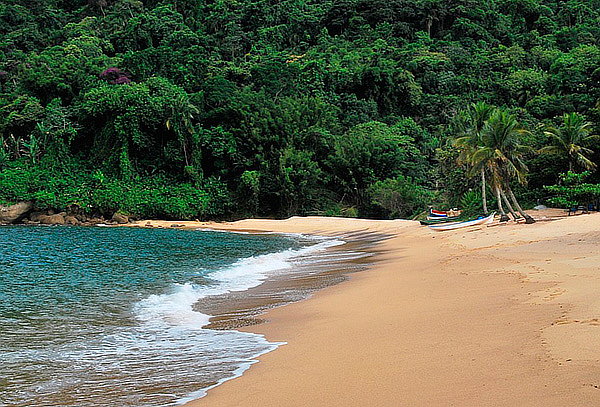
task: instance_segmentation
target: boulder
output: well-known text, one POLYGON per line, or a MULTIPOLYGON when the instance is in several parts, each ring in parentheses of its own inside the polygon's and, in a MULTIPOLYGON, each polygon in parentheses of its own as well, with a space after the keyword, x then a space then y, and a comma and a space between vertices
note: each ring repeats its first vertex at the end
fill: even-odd
POLYGON ((24 218, 27 213, 31 210, 33 206, 32 202, 20 202, 14 205, 6 206, 0 206, 0 223, 5 223, 9 224, 14 223, 24 218))
POLYGON ((118 212, 113 215, 111 220, 117 223, 118 224, 125 224, 129 223, 129 217, 121 213, 118 212))
POLYGON ((41 218, 49 215, 45 212, 39 211, 33 211, 29 216, 30 221, 36 222, 40 222, 41 218))
POLYGON ((65 223, 68 225, 79 225, 80 223, 80 222, 76 217, 72 216, 66 216, 65 219, 65 223))
POLYGON ((64 225, 65 223, 65 219, 63 215, 60 214, 57 214, 53 215, 41 216, 39 220, 41 224, 52 225, 64 225))

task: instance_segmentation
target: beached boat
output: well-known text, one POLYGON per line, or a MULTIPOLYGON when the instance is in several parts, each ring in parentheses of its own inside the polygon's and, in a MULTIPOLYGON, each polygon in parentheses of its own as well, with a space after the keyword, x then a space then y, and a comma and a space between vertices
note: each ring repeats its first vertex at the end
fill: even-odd
POLYGON ((443 221, 449 219, 455 220, 459 218, 459 216, 455 214, 454 215, 448 216, 435 216, 429 215, 425 218, 428 220, 438 220, 443 221))
POLYGON ((442 217, 438 218, 434 217, 430 217, 428 216, 426 220, 420 220, 421 225, 427 225, 425 226, 431 225, 450 222, 455 222, 459 220, 459 216, 449 217, 442 217))
POLYGON ((486 217, 482 216, 476 219, 458 222, 451 222, 432 225, 429 225, 429 228, 436 231, 442 231, 458 229, 468 227, 474 226, 483 225, 490 223, 494 220, 495 213, 493 213, 486 217))
POLYGON ((432 208, 429 208, 429 213, 427 217, 429 219, 435 219, 453 217, 458 217, 461 213, 461 211, 456 209, 452 209, 448 211, 444 211, 436 210, 432 208))

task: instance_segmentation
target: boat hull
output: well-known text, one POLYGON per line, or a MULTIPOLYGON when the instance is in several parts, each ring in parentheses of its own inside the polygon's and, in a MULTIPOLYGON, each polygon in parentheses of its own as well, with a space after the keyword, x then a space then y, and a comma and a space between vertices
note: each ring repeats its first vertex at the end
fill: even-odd
POLYGON ((479 218, 477 219, 459 222, 451 222, 433 225, 429 225, 429 228, 435 231, 443 231, 454 230, 469 227, 490 224, 494 219, 495 212, 486 217, 479 218))
POLYGON ((428 215, 427 220, 420 220, 421 225, 427 225, 425 226, 431 225, 444 223, 451 222, 455 222, 459 220, 459 217, 447 217, 443 218, 429 217, 428 215))
POLYGON ((454 209, 447 211, 441 211, 433 209, 429 209, 428 218, 429 219, 436 219, 443 218, 456 217, 460 216, 461 212, 460 210, 454 209))

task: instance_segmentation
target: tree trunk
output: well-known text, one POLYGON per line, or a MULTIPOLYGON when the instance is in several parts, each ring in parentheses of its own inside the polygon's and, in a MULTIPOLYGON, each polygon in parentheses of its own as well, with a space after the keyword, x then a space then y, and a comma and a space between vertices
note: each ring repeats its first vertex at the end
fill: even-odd
POLYGON ((481 172, 482 184, 482 201, 484 214, 488 214, 487 204, 486 189, 486 185, 485 170, 482 166, 481 172))
POLYGON ((504 203, 507 206, 508 210, 515 220, 516 220, 521 217, 520 216, 516 214, 505 193, 501 189, 500 193, 504 203))
POLYGON ((510 220, 508 216, 506 214, 503 207, 500 192, 499 186, 495 186, 495 192, 497 200, 498 208, 499 211, 501 215, 500 220, 500 222, 505 222, 509 220, 510 220))
POLYGON ((512 201, 519 212, 526 220, 525 224, 530 224, 535 223, 535 220, 530 216, 526 213, 524 211, 518 202, 511 188, 509 187, 508 186, 507 191, 507 192, 512 201))

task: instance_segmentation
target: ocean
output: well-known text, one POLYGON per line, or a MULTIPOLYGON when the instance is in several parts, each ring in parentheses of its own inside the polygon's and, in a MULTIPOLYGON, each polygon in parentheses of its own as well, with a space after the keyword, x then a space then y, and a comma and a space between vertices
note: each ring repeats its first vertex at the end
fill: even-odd
MULTIPOLYGON (((246 293, 264 281, 303 270, 314 273, 328 263, 326 249, 343 243, 338 240, 293 235, 229 233, 210 231, 166 229, 52 227, 1 227, 0 232, 0 406, 174 406, 202 396, 207 389, 240 374, 252 364, 257 356, 276 348, 279 344, 269 342, 261 335, 237 331, 227 327, 217 330, 205 328, 211 316, 197 308, 201 301, 212 311, 235 309, 246 293)), ((340 256, 346 259, 361 256, 354 252, 340 256)))

